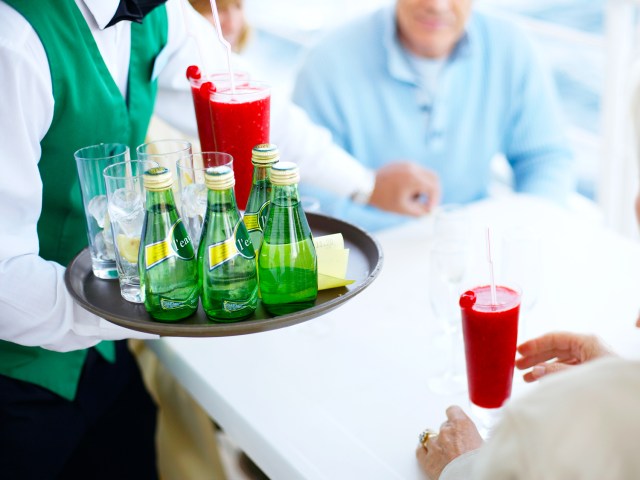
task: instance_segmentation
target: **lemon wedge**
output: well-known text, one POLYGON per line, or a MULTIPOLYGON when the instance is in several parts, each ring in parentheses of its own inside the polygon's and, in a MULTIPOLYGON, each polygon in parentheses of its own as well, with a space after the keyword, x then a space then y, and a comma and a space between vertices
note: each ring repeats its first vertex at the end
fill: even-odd
POLYGON ((140 237, 130 237, 123 234, 118 234, 116 240, 118 249, 120 256, 130 263, 137 263, 138 259, 138 255, 140 243, 140 237))

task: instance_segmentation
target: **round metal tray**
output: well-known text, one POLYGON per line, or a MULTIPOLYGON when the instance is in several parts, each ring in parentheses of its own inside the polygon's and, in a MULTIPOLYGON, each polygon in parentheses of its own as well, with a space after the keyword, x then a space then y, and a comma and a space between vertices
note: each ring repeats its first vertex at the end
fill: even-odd
POLYGON ((77 302, 87 310, 118 325, 135 330, 167 336, 205 337, 212 336, 227 336, 249 334, 281 328, 307 321, 331 311, 354 297, 372 283, 382 268, 383 256, 380 246, 376 240, 364 231, 348 223, 328 216, 312 213, 305 214, 315 237, 335 233, 342 233, 346 247, 350 250, 347 278, 356 281, 347 287, 319 291, 317 299, 313 307, 294 313, 278 316, 274 316, 267 312, 260 302, 255 313, 247 319, 234 323, 214 323, 206 317, 201 305, 193 315, 177 323, 164 323, 153 320, 148 314, 142 304, 135 304, 121 298, 118 282, 114 280, 105 280, 95 277, 92 272, 90 255, 86 247, 70 263, 65 274, 65 282, 68 290, 77 302))

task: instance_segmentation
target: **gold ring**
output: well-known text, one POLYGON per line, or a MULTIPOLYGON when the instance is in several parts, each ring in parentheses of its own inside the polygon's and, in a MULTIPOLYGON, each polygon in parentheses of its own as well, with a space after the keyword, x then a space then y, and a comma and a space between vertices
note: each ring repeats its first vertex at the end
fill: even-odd
POLYGON ((419 441, 421 445, 425 448, 427 448, 427 443, 429 439, 438 436, 437 432, 431 429, 427 428, 419 435, 419 441))

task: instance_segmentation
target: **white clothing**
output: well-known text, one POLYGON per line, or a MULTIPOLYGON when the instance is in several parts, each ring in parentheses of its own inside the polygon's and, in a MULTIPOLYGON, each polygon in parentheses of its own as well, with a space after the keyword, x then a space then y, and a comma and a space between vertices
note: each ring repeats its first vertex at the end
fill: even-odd
POLYGON ((487 443, 475 452, 461 456, 450 463, 442 472, 439 480, 505 480, 509 479, 528 480, 628 480, 640 478, 640 455, 638 451, 638 435, 640 431, 640 362, 607 357, 546 378, 535 391, 505 407, 504 417, 487 443))
MULTIPOLYGON (((52 122, 54 104, 48 60, 39 38, 29 23, 10 7, 0 0, 0 85, 2 89, 2 103, 0 117, 0 270, 0 338, 20 344, 64 351, 90 347, 104 339, 153 338, 157 336, 124 329, 90 313, 75 303, 66 289, 63 278, 65 267, 38 256, 39 243, 36 228, 42 205, 42 182, 39 174, 40 144, 52 122)), ((345 195, 373 184, 373 174, 332 144, 328 132, 315 127, 296 109, 285 109, 281 112, 275 109, 272 115, 273 142, 280 143, 283 158, 300 162, 303 175, 333 186, 335 191, 345 195), (346 174, 333 177, 337 165, 346 169, 346 174)), ((195 126, 195 117, 185 75, 186 67, 199 59, 193 39, 198 36, 201 45, 207 45, 206 56, 216 61, 220 71, 226 64, 224 53, 214 37, 212 27, 184 2, 169 0, 166 5, 169 21, 168 42, 164 53, 159 56, 167 60, 159 78, 160 90, 180 89, 184 100, 165 113, 164 120, 189 118, 195 126)), ((105 29, 118 5, 118 0, 76 0, 109 70, 122 94, 126 95, 130 47, 130 22, 124 21, 105 29)))

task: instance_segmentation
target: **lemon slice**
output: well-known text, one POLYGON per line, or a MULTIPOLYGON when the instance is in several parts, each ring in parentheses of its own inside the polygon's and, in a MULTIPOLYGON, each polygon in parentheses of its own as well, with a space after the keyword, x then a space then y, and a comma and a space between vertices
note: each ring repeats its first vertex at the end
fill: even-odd
POLYGON ((118 234, 116 240, 120 256, 130 263, 137 263, 140 241, 140 237, 130 237, 123 234, 118 234))

